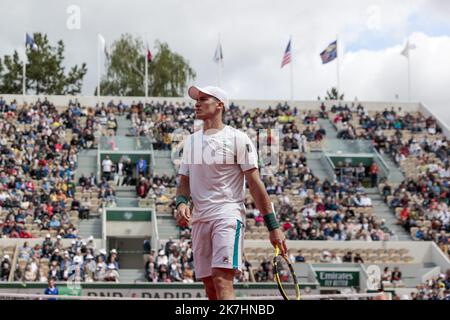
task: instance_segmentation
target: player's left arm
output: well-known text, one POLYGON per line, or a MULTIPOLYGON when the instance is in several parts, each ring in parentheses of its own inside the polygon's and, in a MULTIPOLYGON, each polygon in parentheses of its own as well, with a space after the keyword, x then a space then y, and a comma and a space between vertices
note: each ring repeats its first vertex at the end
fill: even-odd
POLYGON ((269 230, 270 234, 270 241, 274 247, 278 246, 283 254, 287 253, 286 241, 285 236, 278 223, 276 220, 275 212, 273 210, 271 202, 264 185, 260 178, 259 173, 257 168, 252 168, 252 169, 245 171, 244 174, 249 187, 250 193, 255 202, 257 208, 261 213, 269 230))

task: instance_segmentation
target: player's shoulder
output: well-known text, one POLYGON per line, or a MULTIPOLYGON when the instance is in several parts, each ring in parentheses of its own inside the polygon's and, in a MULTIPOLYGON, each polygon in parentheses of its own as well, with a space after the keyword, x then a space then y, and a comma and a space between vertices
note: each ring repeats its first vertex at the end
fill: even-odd
POLYGON ((189 143, 194 139, 200 138, 202 134, 202 130, 198 130, 194 132, 189 134, 185 135, 183 139, 185 143, 189 143))

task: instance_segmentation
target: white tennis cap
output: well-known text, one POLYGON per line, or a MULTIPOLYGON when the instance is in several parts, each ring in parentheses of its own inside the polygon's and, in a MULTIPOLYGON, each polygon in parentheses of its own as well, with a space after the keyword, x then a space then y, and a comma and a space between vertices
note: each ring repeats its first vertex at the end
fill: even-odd
POLYGON ((191 86, 188 90, 188 94, 192 99, 197 100, 200 92, 207 94, 216 98, 220 101, 223 102, 225 108, 229 107, 228 106, 228 96, 226 92, 220 88, 219 87, 211 86, 207 86, 202 88, 195 86, 191 86))

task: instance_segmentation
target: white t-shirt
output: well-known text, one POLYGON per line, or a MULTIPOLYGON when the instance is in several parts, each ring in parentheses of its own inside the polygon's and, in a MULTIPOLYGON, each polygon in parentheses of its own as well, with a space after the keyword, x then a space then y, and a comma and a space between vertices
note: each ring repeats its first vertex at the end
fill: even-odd
POLYGON ((112 165, 112 161, 109 159, 104 159, 102 162, 103 172, 111 172, 112 165))
POLYGON ((245 208, 244 204, 245 194, 245 177, 244 172, 254 168, 258 168, 258 158, 257 151, 249 137, 243 132, 229 126, 225 126, 219 131, 210 130, 212 134, 204 134, 203 128, 185 138, 183 150, 183 156, 178 173, 189 177, 191 196, 193 200, 194 207, 192 215, 192 222, 222 219, 226 217, 235 218, 241 221, 245 221, 245 208))

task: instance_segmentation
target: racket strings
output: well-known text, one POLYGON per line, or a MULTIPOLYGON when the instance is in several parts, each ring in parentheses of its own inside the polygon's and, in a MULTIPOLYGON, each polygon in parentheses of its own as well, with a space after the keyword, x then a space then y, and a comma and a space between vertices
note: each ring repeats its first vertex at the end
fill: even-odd
POLYGON ((274 277, 283 298, 287 300, 295 300, 300 298, 300 292, 297 281, 296 275, 292 265, 287 258, 283 256, 276 251, 276 254, 273 259, 273 265, 274 277))

